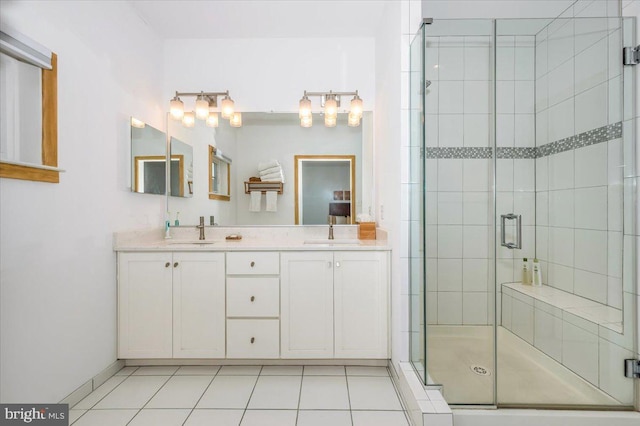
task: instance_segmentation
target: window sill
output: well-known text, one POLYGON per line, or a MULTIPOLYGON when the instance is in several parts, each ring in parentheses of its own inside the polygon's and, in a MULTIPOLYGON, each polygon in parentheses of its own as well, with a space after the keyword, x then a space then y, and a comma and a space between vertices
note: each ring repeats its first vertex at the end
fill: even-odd
POLYGON ((66 171, 56 167, 27 163, 8 161, 2 160, 4 161, 0 161, 0 178, 6 178, 53 183, 59 183, 59 173, 66 171))

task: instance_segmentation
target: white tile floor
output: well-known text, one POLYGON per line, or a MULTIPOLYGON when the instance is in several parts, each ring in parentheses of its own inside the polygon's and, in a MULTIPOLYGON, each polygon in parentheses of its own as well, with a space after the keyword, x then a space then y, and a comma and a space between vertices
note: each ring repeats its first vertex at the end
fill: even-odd
POLYGON ((70 413, 71 423, 75 426, 201 426, 295 426, 408 426, 407 418, 386 367, 318 366, 174 366, 170 367, 126 367, 73 407, 70 413))

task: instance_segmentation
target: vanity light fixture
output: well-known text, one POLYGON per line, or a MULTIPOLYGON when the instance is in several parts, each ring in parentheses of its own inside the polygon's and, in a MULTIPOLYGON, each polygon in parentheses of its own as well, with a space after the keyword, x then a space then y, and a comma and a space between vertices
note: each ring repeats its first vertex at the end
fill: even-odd
POLYGON ((231 121, 235 111, 234 102, 229 95, 229 91, 219 92, 200 92, 176 92, 175 97, 170 100, 170 114, 173 119, 178 120, 182 120, 184 127, 194 127, 196 118, 205 120, 207 126, 212 127, 218 127, 219 122, 217 109, 218 105, 218 96, 222 97, 220 115, 224 118, 229 119, 232 127, 241 127, 242 123, 240 112, 234 122, 231 121), (195 112, 184 112, 184 104, 180 97, 196 97, 195 108, 195 112))
POLYGON ((342 96, 354 96, 350 103, 350 108, 348 125, 354 127, 359 127, 363 112, 363 103, 356 90, 355 92, 309 92, 305 91, 303 96, 299 103, 299 116, 301 126, 307 128, 312 126, 312 110, 310 96, 316 96, 321 98, 321 104, 324 108, 324 122, 326 127, 336 127, 338 109, 340 106, 342 96))
POLYGON ((206 120, 206 125, 209 127, 217 128, 219 124, 218 113, 216 112, 210 112, 206 120))
POLYGON ((237 128, 242 126, 242 117, 240 112, 234 112, 231 117, 230 120, 230 125, 231 127, 235 127, 237 128))
POLYGON ((195 126, 195 116, 194 112, 184 112, 183 116, 182 121, 183 126, 190 128, 195 126))

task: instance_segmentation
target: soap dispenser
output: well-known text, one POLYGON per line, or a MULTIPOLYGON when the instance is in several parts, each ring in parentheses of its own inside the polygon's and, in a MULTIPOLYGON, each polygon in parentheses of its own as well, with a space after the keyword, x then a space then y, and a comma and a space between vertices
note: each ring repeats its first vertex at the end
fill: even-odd
POLYGON ((522 269, 522 284, 529 285, 531 285, 531 277, 529 269, 528 260, 527 258, 523 258, 522 269))

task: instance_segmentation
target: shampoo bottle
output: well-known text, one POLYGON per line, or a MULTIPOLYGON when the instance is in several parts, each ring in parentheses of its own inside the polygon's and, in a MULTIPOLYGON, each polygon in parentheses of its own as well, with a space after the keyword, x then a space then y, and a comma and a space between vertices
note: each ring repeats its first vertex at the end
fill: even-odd
POLYGON ((176 218, 174 224, 174 226, 178 226, 180 225, 179 218, 179 212, 176 213, 176 218))
POLYGON ((537 258, 534 258, 533 263, 532 271, 533 277, 533 286, 539 287, 542 286, 542 281, 540 264, 537 258))
POLYGON ((529 269, 528 260, 527 258, 523 258, 522 271, 522 284, 529 285, 531 285, 531 277, 529 269))

